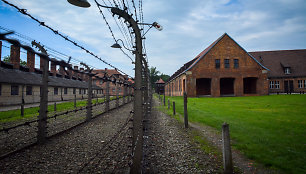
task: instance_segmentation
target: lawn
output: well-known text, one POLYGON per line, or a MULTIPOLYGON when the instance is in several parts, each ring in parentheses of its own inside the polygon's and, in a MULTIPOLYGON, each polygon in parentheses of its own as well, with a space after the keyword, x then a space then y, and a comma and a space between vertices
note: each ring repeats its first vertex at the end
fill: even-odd
MULTIPOLYGON (((24 111, 24 116, 19 115, 21 114, 20 109, 15 110, 5 111, 0 112, 0 123, 5 123, 23 119, 33 118, 37 118, 37 117, 39 113, 39 107, 34 107, 30 108, 25 108, 24 111)), ((56 105, 57 112, 61 111, 65 111, 74 109, 74 102, 64 102, 66 103, 61 103, 56 105)), ((87 100, 83 100, 81 101, 77 101, 77 105, 76 106, 77 108, 82 107, 87 105, 87 100)), ((49 105, 48 107, 48 111, 49 113, 54 112, 54 105, 49 105)), ((94 99, 92 100, 92 104, 95 104, 97 101, 98 100, 94 99)), ((100 98, 98 101, 100 103, 104 101, 105 100, 100 98)), ((114 97, 110 97, 110 100, 114 100, 116 98, 114 97)))
MULTIPOLYGON (((230 126, 230 132, 232 140, 232 146, 244 153, 247 157, 267 166, 265 167, 275 168, 286 173, 306 173, 306 95, 272 95, 270 96, 242 97, 199 98, 188 98, 188 111, 189 121, 201 123, 215 128, 221 132, 221 125, 226 121, 230 126)), ((183 97, 169 97, 170 101, 176 101, 176 112, 183 115, 183 97)))

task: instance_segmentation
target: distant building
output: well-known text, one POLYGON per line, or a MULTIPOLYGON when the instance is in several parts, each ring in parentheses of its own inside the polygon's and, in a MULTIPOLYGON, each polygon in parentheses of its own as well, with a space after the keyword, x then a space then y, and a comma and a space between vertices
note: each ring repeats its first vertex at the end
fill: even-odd
MULTIPOLYGON (((107 73, 107 77, 111 78, 112 79, 116 79, 122 82, 126 82, 130 84, 132 84, 132 83, 126 75, 123 75, 120 73, 115 69, 110 69, 104 68, 106 69, 101 69, 93 70, 92 72, 96 74, 99 78, 99 79, 94 77, 93 79, 93 83, 103 89, 103 94, 107 93, 106 92, 106 83, 102 83, 104 82, 103 79, 107 73)), ((118 90, 118 95, 121 95, 121 97, 124 93, 124 85, 120 85, 115 83, 116 82, 110 82, 109 90, 109 94, 113 96, 117 95, 116 94, 116 90, 118 90)), ((132 92, 130 88, 126 89, 130 91, 126 91, 128 92, 132 92)))
POLYGON ((269 93, 306 93, 306 49, 302 49, 300 50, 288 50, 270 51, 266 51, 248 52, 271 71, 268 72, 269 86, 269 93))
POLYGON ((155 93, 162 94, 164 94, 164 90, 165 82, 160 78, 159 80, 155 82, 155 93))

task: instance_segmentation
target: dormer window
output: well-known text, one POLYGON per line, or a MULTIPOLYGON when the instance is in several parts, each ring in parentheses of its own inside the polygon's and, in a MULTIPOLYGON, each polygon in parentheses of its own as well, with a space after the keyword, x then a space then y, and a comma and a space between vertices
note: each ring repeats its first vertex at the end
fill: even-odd
POLYGON ((287 74, 291 74, 291 70, 290 67, 285 67, 284 69, 284 73, 287 74))

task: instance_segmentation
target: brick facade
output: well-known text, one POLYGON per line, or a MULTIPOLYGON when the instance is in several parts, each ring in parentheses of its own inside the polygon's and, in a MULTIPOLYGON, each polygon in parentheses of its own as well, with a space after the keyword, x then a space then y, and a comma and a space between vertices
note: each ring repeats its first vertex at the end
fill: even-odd
POLYGON ((268 95, 268 85, 267 74, 268 70, 264 67, 255 59, 250 55, 228 35, 224 34, 210 46, 196 57, 191 65, 180 74, 166 83, 166 95, 177 96, 182 96, 184 90, 186 90, 188 97, 207 96, 217 97, 222 96, 238 96, 261 95, 268 95), (216 61, 219 61, 219 67, 216 67, 216 61), (235 60, 237 68, 235 67, 235 60))

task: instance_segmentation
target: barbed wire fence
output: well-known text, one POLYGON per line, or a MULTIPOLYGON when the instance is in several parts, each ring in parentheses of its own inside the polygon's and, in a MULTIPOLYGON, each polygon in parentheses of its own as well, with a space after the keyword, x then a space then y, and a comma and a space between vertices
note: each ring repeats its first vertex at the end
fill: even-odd
MULTIPOLYGON (((102 5, 96 0, 94 0, 116 44, 120 40, 116 38, 106 16, 107 14, 112 17, 122 36, 124 45, 125 42, 128 52, 121 50, 135 65, 135 85, 131 87, 127 82, 122 82, 112 76, 105 75, 102 79, 106 84, 106 95, 104 95, 104 102, 100 103, 105 105, 105 112, 110 111, 110 95, 109 82, 115 83, 115 90, 118 91, 117 85, 123 85, 128 84, 127 86, 131 88, 130 92, 133 91, 133 95, 128 92, 128 101, 130 101, 129 97, 134 97, 134 108, 132 121, 133 123, 133 128, 131 160, 131 171, 138 173, 141 168, 142 158, 144 118, 145 118, 150 114, 152 93, 149 83, 148 58, 146 54, 144 24, 140 25, 140 30, 138 25, 143 22, 142 0, 139 0, 137 8, 135 1, 115 0, 106 2, 105 0, 102 0, 104 5, 102 5), (106 8, 109 13, 104 13, 101 7, 106 8), (130 57, 135 54, 135 61, 130 57), (114 17, 118 14, 118 18, 114 17), (133 19, 133 14, 136 20, 133 19)), ((77 73, 85 74, 88 79, 88 99, 86 107, 63 112, 64 114, 47 115, 48 87, 48 72, 46 68, 44 68, 42 72, 42 94, 40 97, 40 113, 37 120, 32 120, 34 123, 24 123, 20 127, 37 124, 37 131, 37 143, 41 143, 45 142, 48 135, 47 130, 48 120, 53 120, 55 122, 63 115, 74 115, 76 118, 83 114, 71 114, 78 112, 84 112, 82 119, 89 120, 92 118, 92 110, 95 104, 91 104, 92 93, 91 82, 93 77, 100 78, 91 73, 91 69, 87 67, 87 71, 80 71, 76 70, 77 73)), ((42 21, 29 14, 26 9, 22 9, 11 3, 5 0, 1 0, 5 3, 17 9, 20 13, 29 17, 35 21, 41 26, 47 28, 57 35, 101 61, 107 65, 115 69, 119 72, 127 76, 130 76, 108 62, 63 34, 57 30, 54 29, 42 21)), ((47 67, 46 62, 50 61, 55 64, 74 72, 75 70, 69 65, 71 58, 68 57, 69 61, 68 62, 52 59, 46 54, 36 52, 30 47, 21 43, 13 38, 7 38, 8 33, 0 34, 0 39, 8 42, 13 45, 18 46, 39 56, 44 59, 44 66, 40 65, 41 67, 47 67)), ((49 49, 49 50, 53 51, 53 56, 58 55, 67 57, 68 56, 60 53, 55 50, 49 49)), ((115 107, 118 107, 119 96, 116 93, 115 100, 115 107)), ((126 94, 126 90, 124 88, 123 103, 125 103, 126 94)), ((7 130, 8 128, 0 130, 0 132, 8 132, 15 129, 7 130)), ((147 31, 153 26, 152 25, 147 31)))
MULTIPOLYGON (((131 96, 130 90, 127 90, 127 88, 132 88, 131 84, 126 79, 122 80, 113 75, 110 79, 107 74, 102 78, 93 73, 86 71, 82 71, 73 69, 74 72, 84 74, 91 78, 99 79, 106 83, 110 83, 123 86, 124 90, 121 100, 122 100, 119 105, 119 99, 118 90, 116 90, 116 95, 111 99, 115 101, 110 108, 109 104, 111 100, 108 93, 105 93, 107 100, 105 101, 97 101, 91 104, 91 100, 86 102, 85 106, 75 107, 77 105, 74 104, 74 109, 66 110, 58 112, 55 108, 52 113, 47 110, 46 114, 36 114, 25 121, 19 123, 15 123, 15 125, 8 125, 0 129, 1 139, 0 137, 2 147, 1 148, 1 158, 3 158, 12 152, 23 148, 23 147, 38 143, 43 143, 49 137, 64 131, 70 128, 83 123, 90 120, 95 117, 107 111, 118 108, 126 103, 125 99, 127 95, 131 96), (44 126, 41 131, 38 131, 39 127, 38 126, 40 122, 45 122, 44 126), (108 105, 109 108, 105 108, 102 112, 103 105, 108 105), (38 139, 39 136, 43 136, 43 140, 38 139), (44 132, 46 134, 39 135, 40 132, 44 132), (23 137, 31 137, 25 140, 23 137), (38 116, 37 120, 34 116, 38 116), (94 116, 92 112, 92 111, 94 111, 94 116), (125 92, 129 91, 129 93, 125 92)), ((22 44, 17 40, 10 39, 6 37, 9 33, 0 33, 0 40, 6 41, 16 47, 20 47, 31 53, 38 55, 45 60, 55 63, 57 65, 63 66, 69 70, 72 70, 72 68, 68 63, 63 61, 64 60, 59 61, 53 58, 48 57, 48 55, 44 54, 34 51, 31 47, 22 44)), ((92 95, 92 91, 88 90, 86 98, 90 98, 92 95)), ((40 109, 43 104, 47 105, 48 100, 40 102, 40 109)), ((87 82, 89 87, 93 83, 90 80, 87 82)), ((130 102, 130 97, 128 97, 128 102, 130 102)), ((61 106, 58 103, 57 107, 61 106)), ((42 97, 42 94, 38 96, 42 97)), ((76 102, 75 99, 72 101, 76 102)), ((46 87, 48 88, 48 84, 46 87)))

